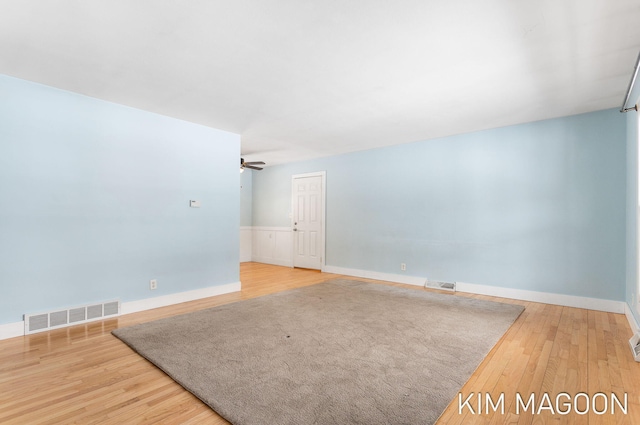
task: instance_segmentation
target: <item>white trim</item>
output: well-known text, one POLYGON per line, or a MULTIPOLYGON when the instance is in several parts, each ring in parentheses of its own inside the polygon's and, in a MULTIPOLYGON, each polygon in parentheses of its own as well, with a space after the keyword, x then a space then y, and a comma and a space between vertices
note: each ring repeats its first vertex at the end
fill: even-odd
MULTIPOLYGON (((294 228, 293 222, 294 200, 293 192, 295 178, 321 177, 321 187, 322 185, 321 198, 322 205, 321 212, 321 253, 320 270, 324 269, 326 262, 326 171, 317 171, 319 172, 314 172, 292 175, 291 180, 291 192, 290 229, 294 228)), ((295 247, 294 236, 293 230, 291 233, 291 267, 295 267, 294 261, 295 255, 294 251, 295 247)))
POLYGON ((636 189, 634 198, 634 202, 636 210, 635 219, 636 230, 635 247, 635 264, 636 268, 635 272, 635 287, 636 301, 632 307, 636 309, 636 311, 640 311, 640 117, 638 114, 636 109, 631 116, 635 119, 636 129, 635 133, 636 137, 634 141, 636 152, 635 177, 636 189))
POLYGON ((291 260, 287 260, 265 257, 252 257, 251 261, 254 262, 273 265, 288 267, 293 267, 292 261, 291 260))
POLYGON ((292 228, 288 227, 279 227, 259 226, 255 226, 251 227, 246 227, 254 231, 283 231, 290 232, 292 228))
POLYGON ((424 286, 426 282, 426 278, 394 274, 363 270, 332 266, 323 266, 322 272, 338 274, 384 281, 414 285, 419 286, 424 286))
POLYGON ((24 320, 19 322, 16 322, 4 324, 0 324, 0 340, 7 339, 15 337, 24 336, 25 324, 24 320))
MULTIPOLYGON (((456 291, 477 294, 520 300, 530 301, 557 305, 624 314, 626 303, 621 301, 617 301, 559 294, 483 285, 460 282, 456 282, 456 291)), ((377 272, 332 266, 325 266, 322 271, 328 273, 332 273, 345 275, 420 286, 424 286, 426 279, 417 277, 377 272)))
POLYGON ((529 301, 557 305, 623 314, 626 302, 561 294, 532 291, 526 290, 483 285, 460 282, 456 282, 456 290, 462 292, 529 301))
POLYGON ((199 289, 150 298, 121 303, 121 313, 122 315, 171 305, 219 295, 241 291, 241 282, 236 282, 227 284, 220 285, 199 289))
POLYGON ((319 171, 315 172, 305 173, 292 175, 292 178, 304 178, 309 177, 324 176, 322 175, 326 176, 326 171, 319 171))
MULTIPOLYGON (((236 282, 172 294, 140 300, 120 303, 120 317, 123 315, 185 302, 240 291, 241 289, 241 282, 236 282)), ((0 324, 0 340, 21 336, 25 336, 25 321, 4 324, 0 324)), ((106 320, 117 316, 107 316, 99 320, 106 320)))
POLYGON ((625 309, 624 313, 627 319, 630 326, 631 330, 634 334, 640 332, 640 326, 636 320, 629 305, 625 302, 625 309))

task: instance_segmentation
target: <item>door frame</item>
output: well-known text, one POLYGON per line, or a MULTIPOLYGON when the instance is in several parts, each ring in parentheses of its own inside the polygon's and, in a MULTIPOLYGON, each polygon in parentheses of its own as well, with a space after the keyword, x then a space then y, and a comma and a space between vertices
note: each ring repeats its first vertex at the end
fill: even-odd
POLYGON ((320 270, 323 271, 326 263, 326 171, 319 171, 310 173, 296 174, 292 175, 291 182, 291 206, 289 217, 290 215, 291 243, 291 267, 295 268, 295 245, 293 228, 294 219, 293 215, 294 207, 294 183, 296 178, 321 177, 321 214, 320 251, 321 253, 320 270))
MULTIPOLYGON (((635 258, 636 266, 635 275, 636 280, 635 295, 635 304, 632 300, 633 307, 636 312, 640 313, 640 114, 637 109, 627 112, 630 114, 636 114, 632 119, 636 127, 635 130, 635 139, 633 143, 636 150, 635 155, 636 164, 635 165, 635 174, 634 178, 636 183, 635 200, 634 204, 636 212, 635 218, 636 220, 636 247, 635 258)), ((629 119, 627 119, 627 124, 629 123, 629 119)))

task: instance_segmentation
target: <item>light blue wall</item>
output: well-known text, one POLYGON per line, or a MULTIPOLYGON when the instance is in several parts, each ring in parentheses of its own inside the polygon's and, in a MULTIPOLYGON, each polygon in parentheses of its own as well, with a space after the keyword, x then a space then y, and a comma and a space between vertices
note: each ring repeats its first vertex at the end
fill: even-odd
POLYGON ((261 171, 253 174, 253 185, 252 226, 263 226, 286 227, 291 225, 289 214, 291 207, 291 175, 299 173, 307 172, 312 169, 318 171, 326 169, 328 161, 324 160, 313 161, 266 167, 261 171), (317 169, 313 167, 322 167, 317 169))
POLYGON ((632 111, 625 114, 627 123, 627 199, 626 264, 626 300, 637 321, 640 322, 640 314, 637 307, 638 291, 637 271, 638 265, 637 231, 638 203, 638 112, 632 111))
POLYGON ((116 298, 124 302, 239 281, 239 191, 238 162, 240 143, 237 135, 0 75, 0 324, 21 321, 23 314, 116 298), (150 278, 158 279, 159 290, 151 292, 147 284, 150 278), (189 208, 190 199, 201 200, 202 208, 189 208))
POLYGON ((252 226, 252 171, 245 168, 245 171, 240 174, 240 226, 252 226))
POLYGON ((291 174, 327 170, 327 244, 326 261, 328 265, 388 273, 400 274, 400 262, 407 263, 407 275, 446 280, 623 301, 625 297, 625 260, 626 128, 624 116, 615 110, 598 112, 526 124, 268 168, 254 176, 253 224, 257 226, 289 226, 291 174))

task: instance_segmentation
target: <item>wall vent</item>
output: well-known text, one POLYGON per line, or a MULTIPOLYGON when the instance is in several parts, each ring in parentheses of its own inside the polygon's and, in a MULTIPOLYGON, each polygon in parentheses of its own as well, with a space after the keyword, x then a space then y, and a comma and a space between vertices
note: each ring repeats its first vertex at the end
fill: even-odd
POLYGON ((115 300, 102 303, 76 307, 62 310, 57 310, 45 313, 33 314, 24 314, 25 331, 25 335, 74 325, 99 320, 103 318, 115 317, 120 315, 120 301, 115 300))
POLYGON ((427 279, 425 283, 425 288, 444 290, 455 292, 456 290, 456 282, 449 282, 443 281, 429 280, 427 279))

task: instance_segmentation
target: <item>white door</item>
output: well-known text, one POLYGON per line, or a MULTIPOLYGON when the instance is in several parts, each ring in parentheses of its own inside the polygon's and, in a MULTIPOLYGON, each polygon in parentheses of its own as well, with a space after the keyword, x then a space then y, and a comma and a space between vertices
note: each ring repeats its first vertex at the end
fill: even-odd
POLYGON ((293 176, 292 193, 292 200, 293 260, 294 267, 314 269, 321 269, 323 264, 324 248, 324 173, 293 176))

